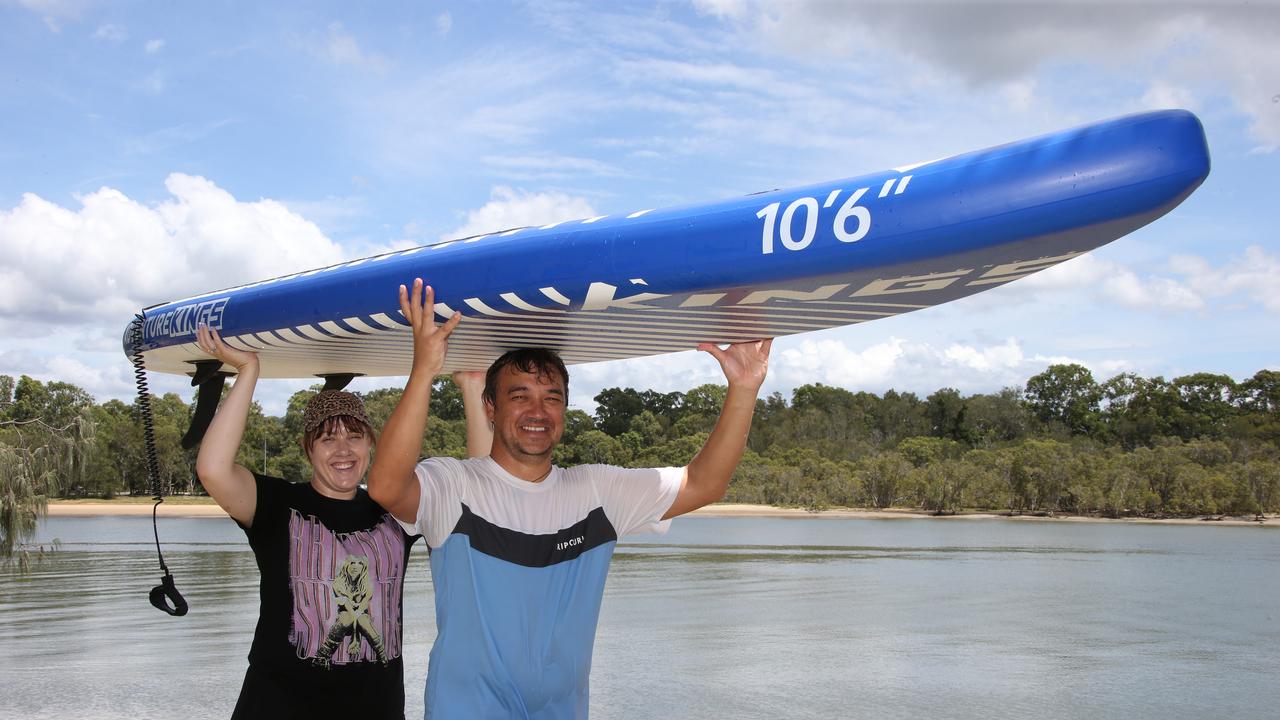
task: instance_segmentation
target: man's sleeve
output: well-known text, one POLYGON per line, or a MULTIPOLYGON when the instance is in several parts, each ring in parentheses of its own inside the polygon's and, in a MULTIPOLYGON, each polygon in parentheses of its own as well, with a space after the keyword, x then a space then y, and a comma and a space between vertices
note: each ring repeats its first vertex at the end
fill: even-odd
POLYGON ((415 523, 407 523, 397 520, 407 534, 422 535, 430 547, 440 547, 451 532, 458 516, 460 499, 457 490, 461 484, 463 471, 459 462, 452 458, 429 458, 418 463, 414 470, 419 486, 419 502, 415 523))
POLYGON ((655 468, 633 469, 600 465, 592 468, 597 474, 597 484, 605 512, 619 537, 636 534, 651 533, 664 534, 670 525, 670 520, 660 520, 674 502, 683 482, 684 468, 655 468))

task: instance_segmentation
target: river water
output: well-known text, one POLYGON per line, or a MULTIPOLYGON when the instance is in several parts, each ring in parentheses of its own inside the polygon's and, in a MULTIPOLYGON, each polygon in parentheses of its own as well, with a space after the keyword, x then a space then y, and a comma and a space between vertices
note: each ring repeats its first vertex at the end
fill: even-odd
MULTIPOLYGON (((592 717, 598 720, 642 718, 1131 718, 1280 718, 1280 531, 1271 528, 1143 525, 973 519, 683 518, 666 534, 620 545, 606 590, 592 673, 592 717)), ((149 517, 51 518, 40 527, 40 539, 59 538, 62 548, 23 576, 0 567, 0 719, 227 718, 235 702, 256 617, 257 570, 240 531, 226 519, 161 519, 160 530, 169 564, 193 611, 185 618, 169 618, 147 604, 146 591, 159 580, 149 517)), ((435 632, 426 552, 420 542, 414 552, 405 604, 407 717, 421 718, 426 659, 435 632)))

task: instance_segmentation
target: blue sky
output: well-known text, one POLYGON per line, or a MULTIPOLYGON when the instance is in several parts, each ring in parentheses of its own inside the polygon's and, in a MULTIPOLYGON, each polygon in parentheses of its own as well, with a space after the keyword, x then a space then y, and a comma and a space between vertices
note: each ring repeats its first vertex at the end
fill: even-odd
MULTIPOLYGON (((133 384, 118 340, 133 311, 156 302, 450 237, 527 224, 733 197, 755 191, 846 177, 979 148, 1149 108, 1186 107, 1205 123, 1214 165, 1206 184, 1171 215, 1109 246, 1029 279, 952 304, 869 324, 786 338, 776 343, 767 392, 818 381, 854 389, 986 392, 1021 383, 1053 362, 1082 362, 1101 380, 1123 370, 1169 377, 1202 370, 1242 377, 1280 365, 1280 244, 1276 238, 1280 145, 1280 3, 945 2, 891 3, 718 0, 646 3, 502 2, 330 3, 161 3, 82 0, 0 0, 0 373, 76 382, 100 399, 131 396, 133 384)), ((576 367, 571 401, 587 409, 598 389, 618 384, 679 391, 720 377, 713 360, 697 353, 576 367)), ((269 412, 305 382, 272 381, 258 391, 269 412)), ((152 376, 157 390, 185 390, 182 378, 152 376)), ((357 390, 389 382, 362 379, 357 390)))

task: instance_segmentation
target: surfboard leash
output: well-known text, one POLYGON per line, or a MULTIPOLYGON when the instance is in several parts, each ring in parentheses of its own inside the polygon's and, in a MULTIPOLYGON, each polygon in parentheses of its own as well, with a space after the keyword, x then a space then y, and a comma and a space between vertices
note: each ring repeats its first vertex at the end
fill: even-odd
POLYGON ((152 605, 172 616, 183 616, 188 613, 189 606, 177 588, 171 573, 164 560, 158 535, 158 507, 164 501, 159 479, 158 458, 155 441, 149 389, 142 347, 143 343, 144 313, 138 313, 131 326, 131 355, 143 428, 148 477, 155 502, 153 506, 153 531, 160 568, 164 573, 160 584, 150 589, 149 598, 152 605))

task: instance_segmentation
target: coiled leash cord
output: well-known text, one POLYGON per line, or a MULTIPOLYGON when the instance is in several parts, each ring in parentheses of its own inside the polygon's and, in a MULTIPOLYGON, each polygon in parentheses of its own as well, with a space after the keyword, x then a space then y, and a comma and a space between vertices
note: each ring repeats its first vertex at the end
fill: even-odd
POLYGON ((157 514, 159 505, 163 502, 159 479, 158 463, 149 390, 142 349, 144 320, 144 314, 136 315, 131 327, 131 354, 144 433, 145 449, 149 479, 155 502, 153 506, 153 530, 160 567, 164 574, 160 584, 151 589, 149 598, 152 605, 172 616, 184 616, 189 610, 188 604, 177 589, 173 578, 165 562, 159 542, 157 514))

